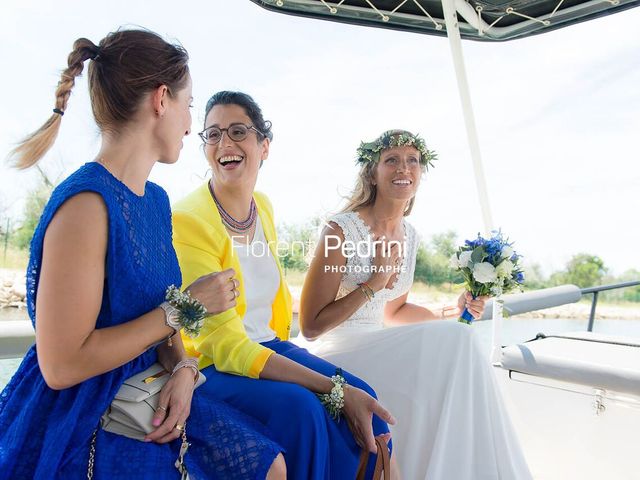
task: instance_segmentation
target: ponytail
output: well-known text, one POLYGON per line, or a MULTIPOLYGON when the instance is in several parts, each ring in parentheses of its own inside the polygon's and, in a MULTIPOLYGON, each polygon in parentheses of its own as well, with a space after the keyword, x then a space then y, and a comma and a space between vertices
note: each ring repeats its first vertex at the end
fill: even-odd
POLYGON ((56 139, 65 110, 77 77, 83 73, 85 60, 92 59, 88 67, 89 94, 94 118, 101 132, 119 132, 124 125, 133 118, 145 95, 162 85, 166 85, 171 93, 178 91, 186 85, 188 78, 188 54, 181 46, 169 43, 153 32, 142 29, 120 29, 109 34, 100 41, 98 46, 86 38, 76 40, 67 61, 68 67, 63 71, 55 93, 56 97, 52 115, 41 127, 26 138, 9 154, 16 168, 25 169, 36 164, 52 146, 56 139))
POLYGON ((68 67, 63 71, 55 93, 56 97, 54 109, 52 114, 43 125, 20 142, 17 147, 12 150, 9 156, 17 169, 25 169, 34 165, 46 154, 53 145, 57 137, 62 119, 72 90, 75 84, 75 78, 81 75, 84 67, 84 62, 88 59, 95 59, 99 53, 99 48, 88 39, 80 38, 74 42, 73 50, 68 57, 68 67))

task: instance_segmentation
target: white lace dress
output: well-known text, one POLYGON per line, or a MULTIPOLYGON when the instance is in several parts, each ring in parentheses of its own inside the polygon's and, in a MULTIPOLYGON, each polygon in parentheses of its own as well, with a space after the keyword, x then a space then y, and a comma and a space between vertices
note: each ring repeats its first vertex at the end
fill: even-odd
MULTIPOLYGON (((406 247, 401 272, 392 288, 378 292, 373 300, 365 304, 349 319, 314 342, 306 342, 300 336, 298 341, 312 352, 364 379, 376 390, 382 404, 392 412, 398 421, 392 429, 394 450, 403 479, 411 480, 485 480, 502 479, 525 480, 531 477, 517 438, 509 420, 487 357, 480 351, 472 327, 452 321, 435 321, 394 328, 383 328, 383 310, 385 303, 408 292, 413 281, 418 240, 414 228, 405 221, 406 247)), ((348 259, 337 297, 347 295, 370 276, 371 258, 355 256, 348 259)), ((357 213, 341 213, 329 219, 341 227, 346 240, 357 242, 371 238, 370 230, 357 213)))

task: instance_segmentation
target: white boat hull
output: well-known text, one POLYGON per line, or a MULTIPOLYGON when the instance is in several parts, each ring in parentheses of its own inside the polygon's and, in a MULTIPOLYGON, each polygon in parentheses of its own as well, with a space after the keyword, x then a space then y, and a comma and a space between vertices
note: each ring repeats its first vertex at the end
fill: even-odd
POLYGON ((632 395, 598 391, 590 387, 525 375, 513 374, 510 379, 508 371, 496 367, 495 372, 516 430, 519 436, 532 473, 537 480, 568 480, 572 479, 589 480, 635 480, 640 479, 640 397, 632 395), (605 394, 601 397, 603 408, 596 409, 597 392, 605 394))

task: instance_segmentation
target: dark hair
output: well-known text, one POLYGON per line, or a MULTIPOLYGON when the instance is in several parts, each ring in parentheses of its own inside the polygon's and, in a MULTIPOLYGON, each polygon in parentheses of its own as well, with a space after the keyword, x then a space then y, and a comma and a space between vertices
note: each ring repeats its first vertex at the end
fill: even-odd
POLYGON ((214 94, 207 102, 205 110, 205 120, 212 108, 218 105, 237 105, 243 108, 255 127, 264 135, 257 134, 258 140, 262 141, 265 137, 272 141, 273 137, 272 131, 272 125, 270 121, 265 121, 261 110, 259 106, 251 96, 242 92, 226 91, 221 91, 214 94))
POLYGON ((17 167, 23 169, 34 165, 51 148, 58 134, 60 123, 77 76, 81 75, 86 60, 92 60, 88 67, 89 91, 94 118, 101 132, 109 131, 117 133, 135 113, 143 96, 162 85, 167 85, 169 95, 174 95, 186 85, 188 74, 188 53, 180 46, 169 43, 152 31, 139 29, 121 29, 110 33, 96 45, 86 38, 77 38, 67 59, 68 66, 62 73, 56 91, 56 101, 53 115, 37 130, 22 141, 11 153, 17 167))

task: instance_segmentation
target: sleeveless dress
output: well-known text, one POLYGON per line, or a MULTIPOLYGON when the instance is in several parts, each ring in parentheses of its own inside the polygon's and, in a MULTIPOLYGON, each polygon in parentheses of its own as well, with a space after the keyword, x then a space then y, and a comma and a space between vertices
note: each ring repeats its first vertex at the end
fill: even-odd
MULTIPOLYGON (((414 228, 403 219, 405 234, 405 249, 399 275, 392 287, 376 293, 374 299, 366 303, 347 320, 314 342, 298 340, 312 352, 329 361, 340 365, 367 381, 376 391, 382 404, 397 418, 397 424, 391 427, 396 456, 402 477, 414 480, 477 480, 510 479, 524 480, 532 478, 505 409, 490 364, 478 345, 472 327, 451 321, 429 321, 407 326, 383 328, 383 311, 386 303, 407 293, 413 283, 418 237, 414 228)), ((337 295, 337 300, 350 293, 370 277, 371 257, 354 255, 347 260, 337 295)), ((346 239, 354 242, 371 241, 371 230, 356 211, 336 215, 329 219, 340 227, 346 239)))
MULTIPOLYGON (((177 479, 181 477, 174 465, 179 453, 180 440, 166 444, 144 443, 98 429, 100 417, 125 379, 149 367, 158 358, 154 347, 124 365, 64 390, 53 390, 45 383, 38 364, 36 344, 27 353, 17 371, 0 395, 0 479, 86 479, 91 437, 97 427, 94 475, 95 479, 177 479)), ((67 199, 81 192, 90 191, 99 194, 107 207, 109 228, 103 299, 95 327, 103 328, 124 323, 154 309, 164 300, 165 290, 170 284, 181 285, 181 276, 172 242, 170 206, 166 193, 157 185, 147 182, 144 196, 136 195, 98 163, 92 162, 84 165, 55 189, 44 211, 33 238, 27 276, 27 293, 28 311, 33 325, 37 328, 36 300, 45 232, 56 211, 67 199)), ((265 426, 220 402, 203 396, 198 388, 194 393, 187 430, 190 447, 185 458, 191 480, 199 479, 264 478, 273 460, 282 449, 267 437, 265 426)))

